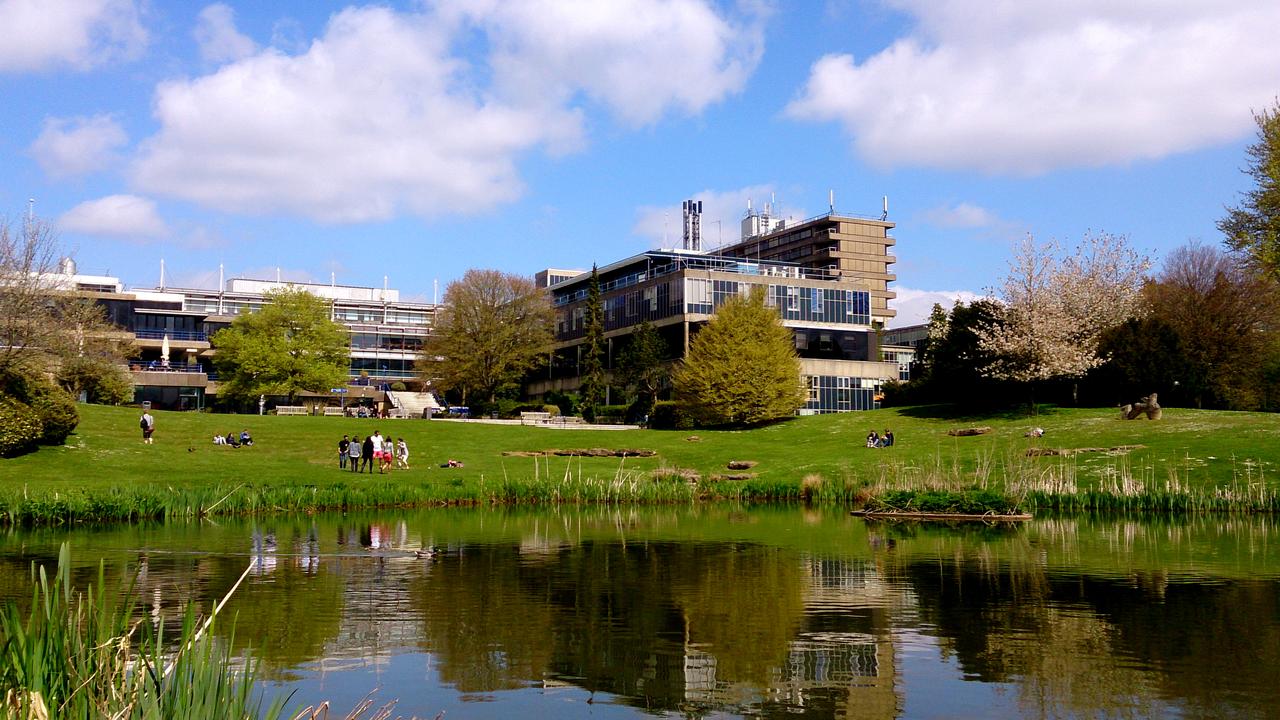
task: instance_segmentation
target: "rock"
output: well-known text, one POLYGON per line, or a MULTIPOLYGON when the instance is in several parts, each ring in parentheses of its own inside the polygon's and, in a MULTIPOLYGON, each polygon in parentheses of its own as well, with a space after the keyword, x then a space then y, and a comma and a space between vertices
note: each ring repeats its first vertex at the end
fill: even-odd
POLYGON ((1029 457, 1050 456, 1060 456, 1067 457, 1085 453, 1095 452, 1120 454, 1147 447, 1138 443, 1137 445, 1123 445, 1110 447, 1056 448, 1028 448, 1024 454, 1029 457))
POLYGON ((951 429, 947 431, 947 435, 952 436, 973 436, 991 433, 993 428, 986 426, 982 427, 960 428, 951 429))
POLYGON ((1123 418, 1129 420, 1136 419, 1144 415, 1150 420, 1159 420, 1162 416, 1162 409, 1158 402, 1157 393, 1153 393, 1148 396, 1141 399, 1136 403, 1121 406, 1121 413, 1123 418))
POLYGON ((686 438, 686 441, 691 442, 700 442, 701 440, 700 436, 693 435, 686 438))
POLYGON ((757 465, 758 461, 741 461, 735 460, 727 463, 726 468, 732 470, 744 470, 749 469, 757 465))

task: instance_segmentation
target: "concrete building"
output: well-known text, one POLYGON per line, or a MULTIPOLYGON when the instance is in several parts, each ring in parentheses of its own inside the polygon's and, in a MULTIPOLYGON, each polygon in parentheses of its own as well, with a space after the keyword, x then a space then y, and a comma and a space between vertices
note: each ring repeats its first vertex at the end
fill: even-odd
MULTIPOLYGON (((644 252, 598 269, 603 298, 607 369, 613 369, 617 357, 640 322, 648 321, 666 342, 671 357, 682 357, 691 338, 725 299, 759 286, 765 290, 767 302, 778 309, 786 326, 792 328, 809 396, 802 414, 872 409, 877 406, 880 384, 902 377, 897 357, 884 361, 876 334, 895 313, 887 304, 895 295, 888 284, 896 278, 889 269, 896 259, 887 251, 896 242, 888 233, 894 223, 833 213, 790 225, 765 213, 748 212, 742 223, 741 241, 706 253, 695 233, 690 237, 689 203, 686 203, 685 248, 644 252)), ((579 274, 549 287, 556 311, 555 348, 548 367, 526 385, 530 396, 578 388, 590 274, 579 274)))
POLYGON ((200 409, 218 389, 210 337, 241 314, 262 309, 270 290, 287 287, 306 291, 328 301, 332 319, 347 327, 351 341, 349 375, 353 384, 345 389, 344 400, 362 403, 382 402, 377 386, 394 381, 416 382, 414 364, 434 319, 436 305, 401 300, 397 289, 328 284, 296 283, 240 278, 228 279, 221 290, 164 287, 128 290, 114 277, 67 274, 56 283, 67 290, 82 292, 105 308, 110 321, 133 335, 137 351, 130 363, 137 401, 150 401, 157 407, 176 409, 200 409))

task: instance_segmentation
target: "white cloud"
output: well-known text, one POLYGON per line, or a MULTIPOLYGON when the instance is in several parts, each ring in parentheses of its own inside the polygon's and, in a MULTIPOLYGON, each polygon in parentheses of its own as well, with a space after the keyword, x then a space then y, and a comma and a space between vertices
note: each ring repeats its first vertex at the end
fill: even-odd
POLYGON ((982 207, 968 203, 961 202, 953 205, 944 205, 927 210, 922 215, 923 220, 938 227, 955 228, 980 228, 994 226, 1002 222, 994 213, 982 207))
MULTIPOLYGON (((678 248, 682 246, 683 221, 682 201, 686 199, 701 201, 703 205, 701 228, 704 249, 710 249, 719 245, 737 242, 741 237, 741 222, 745 215, 747 202, 751 201, 754 209, 760 212, 776 193, 776 187, 771 184, 760 184, 727 191, 703 190, 668 206, 640 206, 636 211, 637 219, 632 229, 634 235, 649 238, 655 247, 678 248)), ((791 221, 808 217, 803 209, 778 204, 773 209, 773 214, 791 221)))
POLYGON ((524 190, 515 165, 520 154, 540 147, 562 153, 583 144, 587 97, 606 104, 625 120, 644 123, 672 110, 696 112, 741 85, 760 51, 742 50, 730 31, 740 29, 719 18, 701 0, 641 0, 546 7, 532 3, 464 3, 444 0, 421 13, 404 13, 380 7, 349 8, 333 16, 323 34, 294 56, 273 47, 224 66, 212 75, 160 84, 154 102, 160 132, 142 143, 130 176, 140 188, 231 212, 296 214, 327 222, 356 222, 389 218, 405 212, 423 216, 476 212, 513 200, 524 190), (487 48, 488 58, 464 58, 453 53, 458 46, 487 48), (565 20, 565 27, 546 26, 548 18, 565 20), (685 55, 678 76, 672 55, 685 55), (675 36, 651 47, 664 32, 675 36), (474 41, 478 31, 488 42, 474 41))
POLYGON ((116 59, 136 57, 147 44, 147 34, 140 22, 138 9, 132 0, 0 0, 0 28, 4 28, 4 38, 0 45, 0 71, 29 71, 61 66, 84 69, 116 59))
POLYGON ((950 310, 957 300, 968 303, 985 296, 966 290, 924 290, 897 286, 893 288, 897 295, 896 299, 890 302, 890 306, 898 311, 890 325, 895 328, 926 323, 934 305, 939 304, 946 310, 950 310))
POLYGON ((742 89, 763 55, 764 6, 745 6, 741 16, 733 19, 718 14, 713 4, 704 0, 612 0, 605 2, 446 0, 445 13, 484 27, 495 50, 491 62, 502 91, 529 100, 551 97, 563 102, 578 90, 609 107, 615 115, 630 125, 648 125, 670 112, 694 114, 742 89))
POLYGON ((30 151, 47 175, 56 178, 61 178, 81 175, 104 169, 116 159, 115 151, 127 142, 127 136, 119 124, 110 115, 98 115, 92 117, 62 118, 46 118, 41 133, 30 147, 30 151))
POLYGON ((155 203, 150 199, 132 195, 112 195, 95 200, 83 202, 74 207, 58 219, 57 226, 64 231, 93 235, 118 237, 138 241, 142 241, 163 237, 169 233, 168 227, 159 215, 155 203))
POLYGON ((193 36, 199 46, 201 57, 210 62, 217 63, 242 59, 256 52, 257 48, 253 40, 239 32, 235 26, 233 9, 223 3, 216 3, 206 7, 199 13, 196 27, 193 32, 193 36))
POLYGON ((881 166, 910 165, 1022 174, 1076 166, 1097 166, 1156 158, 1246 136, 1253 128, 1250 111, 1270 105, 1280 84, 1280 46, 1272 37, 1280 23, 1280 5, 1272 0, 1239 0, 1228 4, 1190 0, 1083 0, 1071 3, 997 2, 986 0, 894 0, 917 23, 911 34, 859 63, 850 55, 828 55, 815 62, 802 94, 788 106, 788 115, 797 119, 838 121, 845 127, 858 154, 881 166))

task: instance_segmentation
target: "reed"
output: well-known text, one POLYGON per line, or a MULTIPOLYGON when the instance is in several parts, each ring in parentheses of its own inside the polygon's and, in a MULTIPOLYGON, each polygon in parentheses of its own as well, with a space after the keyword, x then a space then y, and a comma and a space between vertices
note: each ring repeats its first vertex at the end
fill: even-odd
POLYGON ((12 600, 0 612, 0 687, 4 690, 6 718, 92 717, 131 718, 278 718, 282 715, 283 700, 264 708, 253 690, 256 665, 251 659, 233 656, 229 645, 198 633, 194 611, 189 609, 177 638, 165 639, 163 629, 135 619, 133 593, 127 588, 109 593, 101 563, 96 584, 81 592, 71 588, 69 546, 62 545, 57 569, 51 578, 44 567, 32 567, 32 602, 25 614, 12 600))

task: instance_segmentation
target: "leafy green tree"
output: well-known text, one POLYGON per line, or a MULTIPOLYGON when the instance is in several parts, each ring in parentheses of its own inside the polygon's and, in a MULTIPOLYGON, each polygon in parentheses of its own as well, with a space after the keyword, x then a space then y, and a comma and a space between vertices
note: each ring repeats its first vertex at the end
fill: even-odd
POLYGON ((87 402, 99 404, 118 405, 131 402, 134 396, 134 384, 128 371, 121 365, 106 359, 90 357, 78 357, 63 362, 58 371, 57 378, 58 384, 74 396, 78 397, 83 393, 87 402))
POLYGON ((678 398, 699 422, 710 425, 752 425, 791 415, 804 404, 806 395, 801 383, 800 364, 795 351, 792 331, 784 326, 776 310, 766 305, 763 288, 756 287, 748 297, 735 296, 725 302, 693 339, 688 354, 673 374, 673 384, 678 398))
POLYGON ((651 413, 659 393, 670 377, 670 361, 667 346, 659 334, 647 320, 643 320, 631 334, 629 343, 619 354, 615 378, 636 396, 631 415, 641 417, 651 413))
POLYGON ((543 361, 551 346, 554 316, 548 295, 527 278, 494 270, 471 269, 447 287, 443 303, 437 313, 432 332, 418 365, 420 374, 435 387, 456 391, 464 404, 472 393, 492 403, 500 392, 513 388, 523 375, 543 361))
POLYGON ((1225 242, 1231 249, 1245 254, 1259 268, 1276 279, 1280 279, 1280 100, 1274 106, 1254 115, 1258 130, 1258 140, 1247 149, 1249 160, 1244 172, 1254 180, 1256 186, 1244 193, 1241 205, 1228 209, 1227 216, 1218 222, 1218 229, 1225 234, 1225 242))
POLYGON ((346 384, 349 364, 347 331, 342 325, 332 320, 327 302, 303 290, 288 288, 267 292, 267 302, 260 311, 241 315, 228 327, 214 334, 210 341, 216 350, 214 362, 222 381, 221 393, 242 400, 256 399, 260 395, 287 395, 291 403, 302 390, 318 392, 346 384))
POLYGON ((604 403, 605 389, 604 364, 604 322, 603 303, 597 268, 593 265, 589 284, 585 310, 585 333, 580 371, 582 382, 580 391, 581 399, 580 403, 582 416, 589 422, 594 422, 596 409, 604 403))

